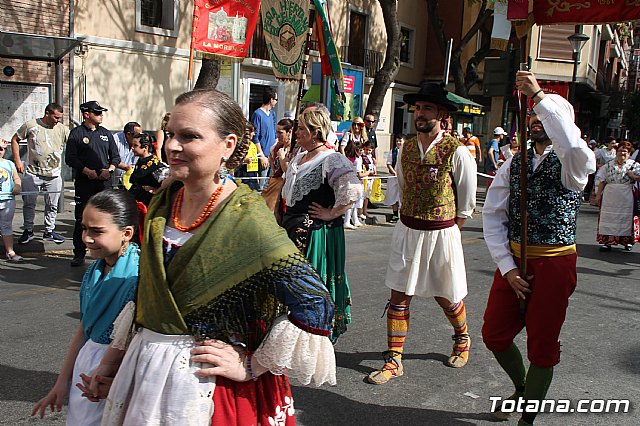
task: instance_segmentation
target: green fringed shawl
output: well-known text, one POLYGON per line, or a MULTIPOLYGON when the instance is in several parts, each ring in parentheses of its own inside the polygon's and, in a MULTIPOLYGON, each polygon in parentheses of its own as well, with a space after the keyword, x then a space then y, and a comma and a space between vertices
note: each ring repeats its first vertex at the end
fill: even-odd
POLYGON ((298 252, 284 230, 277 225, 273 214, 267 207, 261 196, 244 185, 240 185, 217 209, 212 215, 177 252, 165 270, 163 259, 163 234, 167 220, 170 216, 172 195, 180 187, 181 183, 175 183, 171 187, 159 192, 153 199, 149 207, 144 226, 144 242, 140 259, 140 280, 138 288, 136 322, 146 328, 164 334, 189 334, 190 330, 184 319, 186 315, 203 306, 221 294, 280 260, 298 252))

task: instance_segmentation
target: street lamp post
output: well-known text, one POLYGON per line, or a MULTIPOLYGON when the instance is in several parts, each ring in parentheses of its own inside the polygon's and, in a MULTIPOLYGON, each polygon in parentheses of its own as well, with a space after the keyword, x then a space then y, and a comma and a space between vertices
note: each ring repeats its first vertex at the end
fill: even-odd
POLYGON ((582 32, 582 25, 575 25, 575 33, 569 36, 568 39, 571 43, 573 54, 573 66, 572 83, 570 89, 570 93, 569 100, 571 104, 575 103, 576 90, 577 84, 577 74, 578 66, 580 58, 580 53, 584 45, 589 39, 590 37, 583 33, 582 32))

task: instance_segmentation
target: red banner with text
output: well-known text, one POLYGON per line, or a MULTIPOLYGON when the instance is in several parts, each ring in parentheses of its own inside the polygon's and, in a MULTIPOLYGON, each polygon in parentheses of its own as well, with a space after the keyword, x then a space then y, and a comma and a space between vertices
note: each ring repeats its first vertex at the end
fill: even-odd
MULTIPOLYGON (((564 81, 546 80, 539 80, 538 82, 541 88, 545 94, 558 94, 568 100, 569 88, 569 83, 564 81)), ((529 109, 532 109, 534 102, 533 98, 528 98, 529 109)))
POLYGON ((607 23, 629 21, 640 19, 640 0, 597 1, 575 0, 537 0, 533 2, 533 11, 535 19, 535 23, 539 25, 564 23, 569 24, 582 24, 607 23))
POLYGON ((236 0, 194 0, 194 10, 192 40, 192 48, 199 51, 234 58, 246 58, 259 14, 260 0, 244 0, 240 2, 236 0))

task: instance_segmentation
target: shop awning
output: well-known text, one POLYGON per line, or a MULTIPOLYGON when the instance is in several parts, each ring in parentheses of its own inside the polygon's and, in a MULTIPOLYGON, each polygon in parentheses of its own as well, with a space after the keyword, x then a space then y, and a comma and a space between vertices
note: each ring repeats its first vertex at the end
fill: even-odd
POLYGON ((50 61, 54 61, 59 60, 81 43, 81 39, 66 37, 45 36, 41 35, 11 32, 5 31, 0 31, 0 57, 31 60, 50 61))
POLYGON ((458 113, 464 113, 474 115, 484 115, 484 106, 471 100, 455 94, 448 91, 447 97, 449 100, 459 105, 458 113))

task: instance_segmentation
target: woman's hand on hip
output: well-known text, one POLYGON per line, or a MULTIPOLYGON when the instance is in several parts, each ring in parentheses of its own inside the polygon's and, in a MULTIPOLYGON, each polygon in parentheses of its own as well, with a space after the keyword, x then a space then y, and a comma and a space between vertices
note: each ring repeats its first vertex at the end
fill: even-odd
POLYGON ((315 202, 310 204, 309 209, 309 214, 311 218, 325 221, 329 221, 333 220, 337 216, 335 216, 332 208, 327 208, 315 202))

